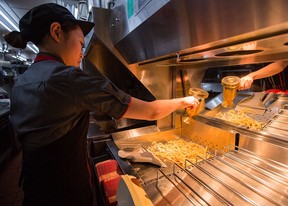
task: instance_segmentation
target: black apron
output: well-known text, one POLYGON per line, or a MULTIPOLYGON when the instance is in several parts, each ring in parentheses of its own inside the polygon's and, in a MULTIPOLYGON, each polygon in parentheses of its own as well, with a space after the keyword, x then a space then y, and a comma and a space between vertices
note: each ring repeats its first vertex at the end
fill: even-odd
POLYGON ((89 114, 88 112, 83 115, 81 123, 82 129, 73 129, 66 135, 51 144, 33 152, 27 152, 23 148, 23 161, 22 165, 23 179, 23 190, 25 194, 23 205, 26 206, 69 206, 92 206, 93 204, 92 180, 87 156, 86 137, 86 133, 88 128, 89 114))

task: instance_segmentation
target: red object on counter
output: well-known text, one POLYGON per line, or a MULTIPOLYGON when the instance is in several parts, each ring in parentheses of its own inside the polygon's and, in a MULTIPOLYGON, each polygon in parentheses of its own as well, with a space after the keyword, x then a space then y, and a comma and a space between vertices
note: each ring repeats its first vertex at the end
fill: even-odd
POLYGON ((119 176, 112 179, 106 180, 103 181, 104 192, 105 191, 107 205, 112 206, 116 206, 117 204, 116 195, 118 187, 119 182, 122 176, 118 175, 119 176))
POLYGON ((101 185, 105 194, 106 204, 110 206, 115 206, 117 205, 116 194, 118 187, 119 181, 121 177, 121 172, 118 166, 118 164, 116 160, 106 160, 95 165, 95 169, 97 173, 98 178, 101 185))
POLYGON ((270 89, 265 91, 266 94, 269 93, 273 92, 275 94, 288 94, 288 90, 284 91, 277 89, 270 89))
POLYGON ((116 160, 107 160, 96 164, 95 166, 99 181, 100 182, 101 182, 108 179, 112 179, 120 175, 121 173, 118 167, 118 164, 116 160))

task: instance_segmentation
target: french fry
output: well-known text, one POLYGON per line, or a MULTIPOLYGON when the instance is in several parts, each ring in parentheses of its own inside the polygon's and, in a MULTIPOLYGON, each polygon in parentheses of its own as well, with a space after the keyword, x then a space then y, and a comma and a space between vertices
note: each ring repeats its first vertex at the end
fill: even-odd
POLYGON ((256 130, 260 130, 264 125, 263 123, 258 121, 247 115, 248 112, 251 116, 256 115, 252 111, 247 108, 240 111, 239 111, 232 109, 227 112, 224 113, 220 112, 215 115, 215 117, 220 119, 234 123, 241 125, 246 126, 250 129, 256 130))
MULTIPOLYGON (((171 140, 166 143, 158 142, 153 142, 151 146, 147 149, 148 151, 153 153, 157 156, 164 159, 169 160, 180 165, 180 166, 184 166, 186 158, 187 159, 195 164, 196 160, 197 155, 203 158, 206 158, 206 154, 208 149, 208 147, 202 147, 201 145, 181 139, 176 139, 178 140, 171 140)), ((208 153, 207 155, 207 159, 209 157, 208 153)))

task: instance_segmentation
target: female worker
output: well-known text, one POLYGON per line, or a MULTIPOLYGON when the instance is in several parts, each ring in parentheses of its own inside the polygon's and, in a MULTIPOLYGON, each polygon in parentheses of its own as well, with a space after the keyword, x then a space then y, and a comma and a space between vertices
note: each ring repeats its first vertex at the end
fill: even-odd
POLYGON ((198 107, 198 101, 193 97, 188 97, 166 100, 156 100, 152 102, 147 102, 134 98, 120 90, 104 76, 91 76, 85 73, 78 67, 83 56, 82 49, 84 42, 84 37, 93 27, 94 23, 76 20, 66 8, 56 4, 48 3, 36 7, 27 12, 20 20, 19 24, 20 32, 13 31, 5 36, 5 40, 11 45, 18 48, 25 48, 29 40, 38 46, 40 52, 24 74, 19 77, 12 90, 11 101, 11 122, 23 147, 23 162, 22 168, 24 197, 23 206, 62 206, 66 205, 73 206, 92 206, 94 201, 92 188, 91 175, 87 159, 86 140, 89 118, 89 111, 96 111, 101 114, 105 114, 117 119, 123 117, 137 119, 153 120, 161 118, 180 108, 191 107, 198 107))
POLYGON ((272 85, 270 89, 278 89, 280 92, 281 90, 283 91, 288 89, 287 85, 286 87, 286 79, 285 74, 281 74, 281 72, 285 69, 288 64, 288 61, 277 61, 275 62, 270 64, 254 72, 252 72, 245 76, 241 78, 241 80, 238 89, 240 90, 249 89, 251 86, 254 80, 255 80, 267 77, 271 77, 279 73, 279 81, 276 83, 273 78, 271 81, 272 81, 271 85, 272 85))

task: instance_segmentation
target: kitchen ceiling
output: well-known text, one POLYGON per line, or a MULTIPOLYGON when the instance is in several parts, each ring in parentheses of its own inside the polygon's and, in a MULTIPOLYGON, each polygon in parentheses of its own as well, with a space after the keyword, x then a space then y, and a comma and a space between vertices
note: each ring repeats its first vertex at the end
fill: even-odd
MULTIPOLYGON (((45 3, 57 3, 65 6, 67 5, 71 6, 72 5, 77 5, 79 1, 80 0, 0 0, 0 12, 4 13, 18 28, 18 23, 20 19, 27 11, 36 6, 45 3)), ((16 54, 21 54, 21 56, 28 60, 28 62, 33 60, 36 54, 30 49, 26 47, 26 49, 22 50, 9 46, 8 47, 8 52, 0 54, 0 61, 9 61, 14 59, 15 60, 12 56, 16 56, 16 54)), ((7 45, 3 37, 5 34, 9 32, 4 26, 0 24, 0 40, 1 44, 0 46, 0 50, 7 45)), ((0 21, 2 17, 0 15, 0 21)), ((14 30, 16 29, 11 28, 14 30)))

